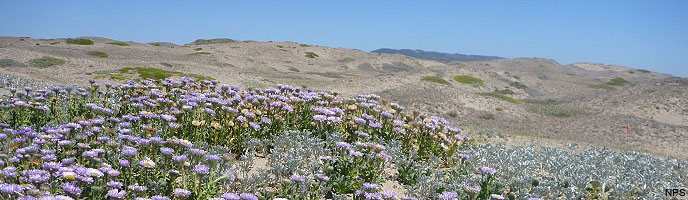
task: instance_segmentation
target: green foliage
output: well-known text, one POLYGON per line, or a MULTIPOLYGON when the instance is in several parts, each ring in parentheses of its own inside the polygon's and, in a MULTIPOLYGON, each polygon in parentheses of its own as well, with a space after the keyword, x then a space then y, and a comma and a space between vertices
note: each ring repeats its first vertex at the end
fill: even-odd
POLYGON ((570 117, 585 113, 583 111, 579 109, 560 106, 552 105, 530 105, 532 106, 528 106, 526 110, 529 112, 542 114, 551 116, 562 117, 570 117))
MULTIPOLYGON (((182 74, 182 76, 185 76, 193 78, 197 80, 214 80, 214 78, 208 76, 204 76, 196 74, 188 73, 179 73, 182 74)), ((180 72, 176 72, 178 73, 180 72)))
POLYGON ((617 89, 613 87, 606 84, 596 84, 594 85, 590 85, 591 88, 598 89, 604 89, 608 91, 612 91, 617 89))
POLYGON ((301 47, 310 47, 310 45, 304 44, 300 44, 301 47))
POLYGON ((0 67, 22 67, 26 66, 24 64, 19 62, 12 59, 0 59, 0 67))
POLYGON ((476 85, 480 85, 481 87, 484 83, 485 82, 481 79, 466 75, 460 75, 454 77, 454 80, 460 83, 467 84, 476 85))
POLYGON ((520 89, 526 89, 527 87, 527 86, 519 82, 513 82, 509 84, 510 86, 520 89))
POLYGON ((117 80, 121 81, 122 80, 126 80, 127 78, 127 77, 121 74, 107 74, 103 75, 98 75, 94 77, 94 79, 98 79, 109 78, 111 80, 117 80))
POLYGON ((630 83, 630 82, 622 78, 618 77, 610 80, 605 84, 609 85, 616 86, 626 86, 624 85, 630 83))
POLYGON ((300 72, 300 70, 299 69, 292 66, 289 66, 288 70, 294 72, 300 72))
POLYGON ((194 51, 199 51, 203 50, 203 48, 194 48, 194 51))
POLYGON ((544 99, 539 99, 529 98, 527 99, 523 99, 522 101, 529 104, 535 104, 546 105, 550 105, 558 103, 558 101, 559 100, 550 98, 544 99))
POLYGON ((138 74, 138 77, 141 79, 149 78, 158 80, 172 77, 173 76, 178 76, 189 77, 194 78, 198 80, 214 80, 214 78, 206 76, 198 75, 199 74, 186 73, 171 71, 156 68, 138 67, 126 67, 120 69, 116 71, 101 73, 105 75, 96 76, 100 78, 108 77, 112 79, 118 80, 122 80, 126 79, 126 74, 138 74))
POLYGON ((68 44, 83 45, 92 45, 95 43, 92 40, 88 39, 73 39, 69 38, 64 41, 68 44))
POLYGON ((206 52, 194 52, 196 53, 187 54, 190 55, 207 55, 212 53, 206 52))
POLYGON ((426 81, 436 83, 448 85, 452 85, 451 84, 450 82, 446 80, 441 77, 437 76, 424 76, 420 79, 423 81, 426 81))
POLYGON ((89 51, 91 52, 87 52, 87 55, 99 57, 104 58, 108 58, 108 55, 106 53, 98 51, 89 51))
POLYGON ((149 45, 156 46, 162 46, 158 43, 153 43, 149 45))
POLYGON ((131 45, 125 42, 109 42, 111 43, 106 43, 108 44, 120 46, 129 46, 131 45))
POLYGON ((648 70, 642 69, 638 69, 640 70, 635 70, 642 73, 650 73, 650 71, 648 70))
POLYGON ((126 67, 119 70, 120 73, 128 73, 133 72, 138 73, 138 74, 140 78, 163 79, 171 77, 178 73, 169 71, 156 68, 150 68, 136 67, 134 68, 130 67, 126 67))
POLYGON ((236 42, 236 40, 229 39, 225 38, 218 38, 214 39, 198 39, 190 44, 193 45, 201 45, 212 44, 227 43, 236 42))
POLYGON ((496 90, 495 92, 499 93, 497 94, 508 95, 513 95, 516 93, 509 89, 503 89, 501 90, 496 90))
POLYGON ((501 92, 488 92, 484 93, 477 93, 480 95, 492 97, 515 104, 522 104, 523 102, 517 99, 515 99, 513 98, 500 93, 501 92))
POLYGON ((342 78, 344 77, 338 74, 339 73, 331 72, 323 72, 325 73, 319 72, 308 72, 308 74, 312 74, 321 76, 329 78, 342 78))
POLYGON ((66 63, 66 61, 62 59, 52 57, 48 56, 42 56, 44 57, 32 59, 28 61, 29 65, 35 67, 41 68, 45 68, 58 65, 62 65, 66 63))
POLYGON ((319 55, 313 52, 306 52, 306 53, 305 57, 309 58, 313 59, 311 58, 315 58, 319 57, 319 55))

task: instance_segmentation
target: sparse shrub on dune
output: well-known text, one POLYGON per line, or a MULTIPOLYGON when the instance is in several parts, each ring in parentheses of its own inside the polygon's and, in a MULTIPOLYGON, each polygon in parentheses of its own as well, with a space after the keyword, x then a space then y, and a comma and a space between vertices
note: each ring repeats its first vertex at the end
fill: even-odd
POLYGON ((332 72, 308 72, 308 74, 311 74, 320 76, 330 78, 344 78, 340 73, 332 72))
POLYGON ((479 95, 492 97, 515 104, 522 104, 523 102, 517 99, 511 98, 513 97, 507 96, 503 93, 505 92, 487 92, 485 93, 478 93, 479 95))
POLYGON ((528 87, 520 82, 513 82, 509 84, 509 86, 519 89, 525 89, 528 87))
POLYGON ((68 44, 83 45, 92 45, 95 43, 92 40, 88 39, 75 39, 69 38, 64 41, 68 44))
POLYGON ((106 43, 108 44, 120 46, 132 46, 128 43, 124 42, 109 42, 111 43, 106 43))
POLYGON ((451 83, 450 82, 446 80, 441 77, 437 76, 424 76, 420 78, 422 79, 420 80, 435 83, 437 83, 447 85, 451 85, 451 83))
POLYGON ((42 56, 44 57, 32 59, 28 61, 28 64, 31 66, 39 68, 45 68, 53 66, 62 65, 66 63, 66 61, 62 59, 52 57, 48 56, 42 56))
POLYGON ((26 66, 22 63, 12 59, 0 59, 0 67, 23 67, 26 66))
POLYGON ((288 69, 290 71, 295 72, 299 72, 301 71, 297 68, 292 66, 289 66, 288 69))
POLYGON ((603 89, 609 91, 613 91, 618 89, 614 87, 607 84, 595 84, 593 85, 588 86, 595 89, 603 89))
POLYGON ((306 53, 305 57, 313 59, 314 58, 320 57, 319 56, 319 55, 313 52, 306 52, 306 53))
POLYGON ((555 104, 559 102, 559 100, 550 98, 543 99, 539 99, 529 98, 527 99, 523 99, 522 101, 529 104, 535 104, 546 105, 550 105, 555 104))
POLYGON ((606 83, 607 85, 616 86, 624 86, 629 83, 630 83, 630 82, 622 78, 618 77, 610 80, 606 83))
POLYGON ((474 85, 482 86, 484 83, 485 82, 481 79, 466 75, 461 75, 457 76, 454 76, 454 80, 460 83, 474 85))
POLYGON ((584 114, 583 110, 580 109, 561 106, 553 105, 529 105, 526 110, 529 112, 547 115, 559 117, 570 117, 582 114, 584 114))
POLYGON ((108 55, 106 53, 98 51, 90 51, 86 53, 88 54, 87 55, 98 57, 104 58, 108 58, 108 55))
POLYGON ((212 53, 206 52, 196 52, 188 54, 189 55, 208 55, 212 53))

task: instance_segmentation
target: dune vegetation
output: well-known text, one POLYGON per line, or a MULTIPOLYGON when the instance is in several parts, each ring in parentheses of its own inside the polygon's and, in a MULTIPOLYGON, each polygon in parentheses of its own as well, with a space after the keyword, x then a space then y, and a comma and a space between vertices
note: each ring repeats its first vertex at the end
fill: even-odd
POLYGON ((524 148, 506 149, 501 145, 478 144, 481 133, 472 128, 465 131, 448 123, 445 119, 416 112, 407 112, 404 107, 373 94, 343 97, 334 92, 316 92, 308 88, 280 85, 274 88, 259 88, 243 89, 209 80, 186 78, 171 80, 168 72, 145 68, 122 68, 119 73, 137 72, 142 79, 115 84, 92 81, 87 87, 51 86, 45 89, 12 88, 0 103, 0 124, 4 129, 0 136, 0 175, 0 195, 4 199, 56 198, 61 199, 297 199, 351 198, 358 199, 576 199, 603 199, 656 198, 663 188, 682 183, 677 166, 688 164, 682 160, 662 160, 638 153, 617 153, 606 150, 593 149, 580 153, 565 150, 524 148), (389 184, 397 184, 404 190, 390 189, 389 184))
POLYGON ((66 62, 65 60, 48 56, 42 56, 44 57, 32 59, 28 61, 28 64, 31 66, 39 68, 46 68, 54 66, 61 65, 65 64, 66 62))

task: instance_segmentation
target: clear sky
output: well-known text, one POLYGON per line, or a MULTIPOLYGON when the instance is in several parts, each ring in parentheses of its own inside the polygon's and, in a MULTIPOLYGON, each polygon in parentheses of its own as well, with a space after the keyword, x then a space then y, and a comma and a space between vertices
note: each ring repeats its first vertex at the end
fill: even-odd
POLYGON ((125 0, 107 1, 85 1, 0 0, 0 36, 27 36, 39 38, 98 36, 127 41, 146 42, 163 41, 184 44, 200 38, 229 38, 241 40, 272 41, 290 41, 317 45, 358 49, 369 51, 380 48, 404 48, 456 53, 500 56, 509 58, 522 57, 538 57, 554 59, 563 64, 578 62, 591 62, 623 65, 688 77, 688 0, 668 1, 627 0, 619 1, 569 1, 557 0, 535 1, 404 1, 400 0, 386 1, 358 0, 336 1, 323 0, 311 1, 172 1, 125 0))

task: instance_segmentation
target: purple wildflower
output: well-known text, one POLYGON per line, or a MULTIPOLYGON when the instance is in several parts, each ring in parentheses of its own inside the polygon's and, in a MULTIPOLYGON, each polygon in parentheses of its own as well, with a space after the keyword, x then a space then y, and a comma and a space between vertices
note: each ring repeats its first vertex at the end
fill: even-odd
POLYGON ((225 193, 221 196, 226 200, 240 200, 241 198, 240 196, 234 193, 225 193))
POLYGON ((209 174, 209 172, 210 168, 208 166, 204 165, 197 165, 195 166, 194 167, 194 171, 199 174, 209 174))
POLYGON ((368 125, 372 128, 376 128, 377 129, 382 128, 382 124, 378 122, 373 122, 368 125))
POLYGON ((454 200, 458 198, 458 193, 454 192, 450 192, 446 191, 444 192, 443 192, 438 196, 438 200, 454 200))
POLYGON ((156 163, 151 160, 150 159, 146 157, 147 158, 145 158, 139 162, 139 165, 144 166, 142 167, 148 168, 150 169, 155 167, 156 165, 156 163))
POLYGON ((160 148, 160 152, 164 154, 169 155, 174 153, 174 150, 170 148, 164 147, 162 148, 160 148))
POLYGON ((300 176, 296 174, 293 174, 289 179, 296 182, 303 182, 305 180, 304 177, 300 176))
POLYGON ((191 191, 185 189, 179 188, 177 188, 173 190, 173 195, 179 197, 185 197, 190 195, 191 193, 191 191))
POLYGON ((482 167, 481 169, 481 173, 489 175, 492 175, 496 173, 496 169, 488 167, 482 167))
POLYGON ((62 189, 66 192, 70 194, 78 196, 81 195, 81 191, 82 192, 79 186, 73 183, 65 182, 64 181, 61 185, 62 189))
POLYGON ((126 193, 125 189, 120 191, 119 189, 113 189, 108 191, 107 196, 110 197, 118 199, 121 199, 125 197, 126 193))
POLYGON ((241 199, 244 200, 258 200, 258 197, 252 194, 247 193, 244 193, 240 194, 241 199))
POLYGON ((330 179, 329 177, 323 174, 317 173, 316 172, 315 177, 318 179, 324 181, 329 181, 330 179))
POLYGON ((152 195, 151 200, 170 200, 170 198, 165 196, 157 195, 153 196, 152 195))

